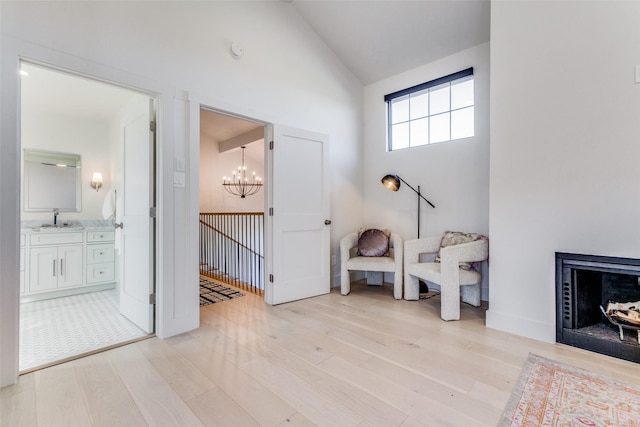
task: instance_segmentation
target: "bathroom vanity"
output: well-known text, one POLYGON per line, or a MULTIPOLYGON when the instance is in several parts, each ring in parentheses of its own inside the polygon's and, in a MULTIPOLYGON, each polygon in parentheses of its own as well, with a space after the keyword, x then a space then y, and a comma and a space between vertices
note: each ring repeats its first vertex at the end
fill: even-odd
POLYGON ((66 227, 44 227, 22 228, 20 238, 20 294, 22 302, 32 301, 110 289, 116 287, 115 238, 114 227, 100 226, 85 227, 79 226, 68 226, 66 227))

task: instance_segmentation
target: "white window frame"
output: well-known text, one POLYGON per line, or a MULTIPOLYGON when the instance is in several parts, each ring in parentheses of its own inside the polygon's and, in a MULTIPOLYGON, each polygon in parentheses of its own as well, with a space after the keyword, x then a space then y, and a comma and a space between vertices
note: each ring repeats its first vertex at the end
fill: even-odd
POLYGON ((433 80, 385 95, 384 99, 387 104, 387 150, 392 151, 426 145, 434 143, 447 142, 458 139, 471 137, 475 135, 475 115, 473 119, 474 125, 474 129, 471 135, 452 138, 451 117, 453 112, 460 111, 466 109, 471 109, 472 114, 475 114, 475 95, 472 103, 461 108, 451 108, 451 102, 449 102, 449 109, 433 114, 430 111, 425 115, 413 118, 409 115, 407 120, 397 123, 393 123, 393 109, 394 101, 398 101, 433 88, 448 84, 449 86, 454 85, 461 80, 473 79, 474 72, 472 67, 467 69, 433 80), (429 120, 447 112, 449 116, 449 138, 435 141, 431 141, 431 127, 427 135, 427 142, 411 145, 411 123, 420 120, 425 119, 429 120), (394 148, 393 135, 393 126, 407 122, 409 125, 407 144, 396 144, 396 148, 394 148))

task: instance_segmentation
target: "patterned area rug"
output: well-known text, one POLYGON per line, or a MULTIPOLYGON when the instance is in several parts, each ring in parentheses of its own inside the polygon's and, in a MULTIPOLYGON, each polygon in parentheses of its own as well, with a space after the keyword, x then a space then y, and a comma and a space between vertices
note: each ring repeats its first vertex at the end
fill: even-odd
POLYGON ((635 385, 599 375, 531 354, 530 354, 504 412, 499 427, 514 426, 534 427, 539 426, 623 426, 628 427, 640 425, 640 386, 635 385))
POLYGON ((238 297, 245 296, 242 292, 236 290, 225 286, 209 278, 201 276, 200 279, 200 307, 238 297))

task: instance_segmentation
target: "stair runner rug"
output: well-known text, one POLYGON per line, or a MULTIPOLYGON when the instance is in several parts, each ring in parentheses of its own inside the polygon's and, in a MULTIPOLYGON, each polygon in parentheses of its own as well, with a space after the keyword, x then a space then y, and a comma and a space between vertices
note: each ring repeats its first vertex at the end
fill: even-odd
POLYGON ((514 426, 623 426, 628 427, 640 425, 640 386, 603 376, 534 355, 530 354, 504 412, 498 427, 514 426))
POLYGON ((209 278, 201 276, 200 279, 200 307, 218 302, 225 301, 234 298, 244 296, 242 292, 236 290, 225 286, 209 278))

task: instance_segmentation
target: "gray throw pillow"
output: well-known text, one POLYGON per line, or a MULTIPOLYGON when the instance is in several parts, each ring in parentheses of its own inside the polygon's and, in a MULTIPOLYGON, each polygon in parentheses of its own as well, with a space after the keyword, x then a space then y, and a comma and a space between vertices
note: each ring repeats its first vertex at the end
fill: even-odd
POLYGON ((358 242, 358 255, 366 257, 372 257, 389 256, 389 243, 390 233, 377 229, 368 229, 360 232, 358 242))

